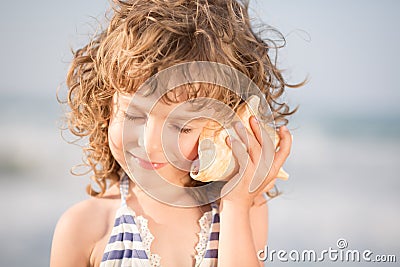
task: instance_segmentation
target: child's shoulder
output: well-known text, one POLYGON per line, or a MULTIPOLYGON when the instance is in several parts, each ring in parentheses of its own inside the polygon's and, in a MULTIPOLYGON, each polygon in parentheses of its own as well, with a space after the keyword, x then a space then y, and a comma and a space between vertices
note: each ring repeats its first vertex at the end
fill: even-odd
POLYGON ((102 197, 91 197, 76 204, 67 209, 64 213, 60 218, 57 227, 61 224, 72 230, 76 228, 81 230, 86 227, 89 228, 88 230, 95 228, 95 229, 103 227, 109 216, 114 217, 116 210, 120 204, 120 195, 118 185, 114 185, 108 189, 102 197))
POLYGON ((107 236, 113 224, 115 214, 120 205, 120 193, 117 185, 114 185, 106 191, 102 197, 92 197, 86 200, 80 202, 72 206, 64 212, 57 223, 53 239, 53 251, 63 251, 70 255, 76 255, 78 258, 87 260, 97 242, 107 236))
POLYGON ((117 185, 114 185, 105 192, 103 196, 99 197, 91 197, 75 204, 65 211, 63 215, 60 218, 59 222, 65 222, 65 223, 79 226, 79 225, 83 226, 88 224, 93 226, 93 223, 96 223, 97 219, 103 218, 109 216, 111 211, 111 213, 114 212, 120 203, 120 193, 117 185))

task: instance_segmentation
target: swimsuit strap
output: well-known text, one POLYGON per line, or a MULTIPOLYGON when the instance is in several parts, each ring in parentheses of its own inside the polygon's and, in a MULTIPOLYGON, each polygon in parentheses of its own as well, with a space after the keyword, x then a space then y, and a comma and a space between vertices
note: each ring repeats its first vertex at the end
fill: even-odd
POLYGON ((126 198, 129 192, 129 177, 125 173, 121 178, 120 182, 120 186, 121 202, 121 206, 126 206, 126 198))

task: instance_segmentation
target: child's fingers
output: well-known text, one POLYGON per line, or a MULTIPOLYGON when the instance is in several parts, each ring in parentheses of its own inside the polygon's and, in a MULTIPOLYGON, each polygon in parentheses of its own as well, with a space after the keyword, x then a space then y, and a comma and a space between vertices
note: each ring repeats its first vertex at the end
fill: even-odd
POLYGON ((224 192, 221 192, 222 195, 229 191, 236 186, 238 182, 242 179, 245 171, 247 167, 250 162, 250 158, 244 145, 241 141, 233 138, 229 138, 229 135, 226 140, 228 145, 232 150, 233 157, 235 158, 239 167, 238 168, 238 173, 233 176, 224 187, 224 192))
POLYGON ((280 138, 279 145, 279 150, 276 154, 275 157, 278 163, 281 163, 282 166, 284 162, 290 153, 292 142, 292 136, 286 126, 281 126, 278 132, 280 138))
POLYGON ((278 172, 279 170, 283 165, 290 153, 292 142, 292 137, 289 131, 286 126, 281 126, 278 132, 280 140, 279 143, 279 149, 275 154, 274 160, 272 165, 273 165, 275 172, 278 172))
POLYGON ((257 120, 255 116, 254 115, 250 117, 249 121, 251 128, 252 129, 255 136, 259 144, 262 145, 262 141, 264 140, 262 134, 261 127, 257 120))
POLYGON ((242 141, 246 148, 249 148, 249 134, 247 133, 247 129, 245 127, 242 122, 236 122, 234 125, 234 129, 237 134, 239 137, 241 141, 242 141))
POLYGON ((230 138, 228 135, 226 138, 226 142, 231 149, 232 151, 233 156, 235 157, 238 162, 239 166, 246 166, 248 162, 249 157, 248 156, 247 150, 243 143, 240 141, 234 138, 230 138))
POLYGON ((279 145, 279 149, 274 155, 273 161, 267 177, 261 185, 261 186, 257 187, 257 191, 258 191, 262 188, 266 187, 271 181, 272 180, 276 178, 276 176, 288 157, 289 156, 292 143, 292 137, 289 131, 286 126, 282 126, 279 130, 278 133, 280 138, 279 145))
POLYGON ((259 160, 257 162, 256 173, 250 184, 249 188, 249 192, 253 192, 259 189, 264 183, 267 178, 271 166, 274 158, 275 150, 275 146, 265 129, 259 124, 253 115, 250 119, 250 125, 258 142, 261 147, 260 151, 262 154, 258 156, 259 160))
MULTIPOLYGON (((254 135, 262 150, 263 156, 261 157, 265 160, 272 159, 275 152, 275 146, 271 138, 267 132, 258 122, 255 116, 251 116, 250 121, 250 125, 253 131, 254 135)), ((270 165, 272 161, 272 160, 267 164, 270 165)))
MULTIPOLYGON (((265 139, 261 153, 267 153, 260 158, 264 161, 262 162, 259 161, 260 155, 258 155, 257 161, 252 161, 257 164, 255 171, 249 185, 249 193, 253 193, 261 191, 273 180, 275 179, 278 172, 284 163, 290 152, 292 142, 292 138, 290 133, 286 127, 281 127, 278 132, 280 139, 278 151, 274 153, 275 149, 274 144, 267 134, 262 133, 262 131, 258 133, 260 137, 265 139), (265 166, 272 166, 269 169, 265 166)), ((249 160, 253 160, 248 150, 249 150, 242 141, 244 137, 244 141, 248 135, 247 130, 239 127, 238 134, 241 140, 238 140, 233 138, 229 139, 229 135, 226 141, 230 148, 240 167, 241 175, 243 175, 243 171, 247 166, 250 163, 249 160)), ((254 140, 250 141, 257 143, 256 137, 252 136, 254 140)))
POLYGON ((261 147, 256 138, 253 134, 251 134, 249 130, 240 122, 236 122, 234 126, 235 130, 241 141, 242 141, 246 148, 251 160, 256 163, 259 159, 260 157, 261 147))

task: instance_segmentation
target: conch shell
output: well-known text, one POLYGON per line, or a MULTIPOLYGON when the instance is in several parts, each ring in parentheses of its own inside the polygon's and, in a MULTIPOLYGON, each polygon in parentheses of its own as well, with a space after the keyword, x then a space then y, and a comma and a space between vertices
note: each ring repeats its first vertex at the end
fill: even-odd
MULTIPOLYGON (((215 181, 223 181, 232 176, 238 164, 232 154, 232 150, 227 146, 225 141, 228 133, 235 138, 240 139, 232 128, 227 129, 223 129, 219 123, 210 120, 203 129, 199 137, 198 155, 198 159, 193 162, 191 168, 190 175, 193 179, 204 182, 215 181)), ((252 133, 249 121, 251 115, 255 115, 259 119, 259 109, 260 97, 253 95, 244 103, 239 106, 236 113, 241 119, 245 127, 252 133)), ((278 135, 273 128, 261 122, 260 124, 267 132, 270 138, 274 140, 275 148, 279 141, 278 135)), ((281 167, 276 178, 287 180, 289 176, 281 167)))

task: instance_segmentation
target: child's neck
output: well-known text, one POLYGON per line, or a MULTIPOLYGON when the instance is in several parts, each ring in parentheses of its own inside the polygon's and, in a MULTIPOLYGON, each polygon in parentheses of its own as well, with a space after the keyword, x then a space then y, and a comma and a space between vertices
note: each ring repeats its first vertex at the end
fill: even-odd
POLYGON ((188 174, 187 176, 181 179, 182 183, 178 185, 176 184, 174 185, 166 181, 158 182, 151 184, 147 183, 146 185, 142 186, 142 184, 139 185, 132 181, 130 181, 129 191, 139 202, 143 201, 150 202, 154 201, 164 205, 177 206, 195 206, 193 205, 186 205, 189 203, 197 203, 193 196, 185 188, 184 184, 191 179, 188 174))

